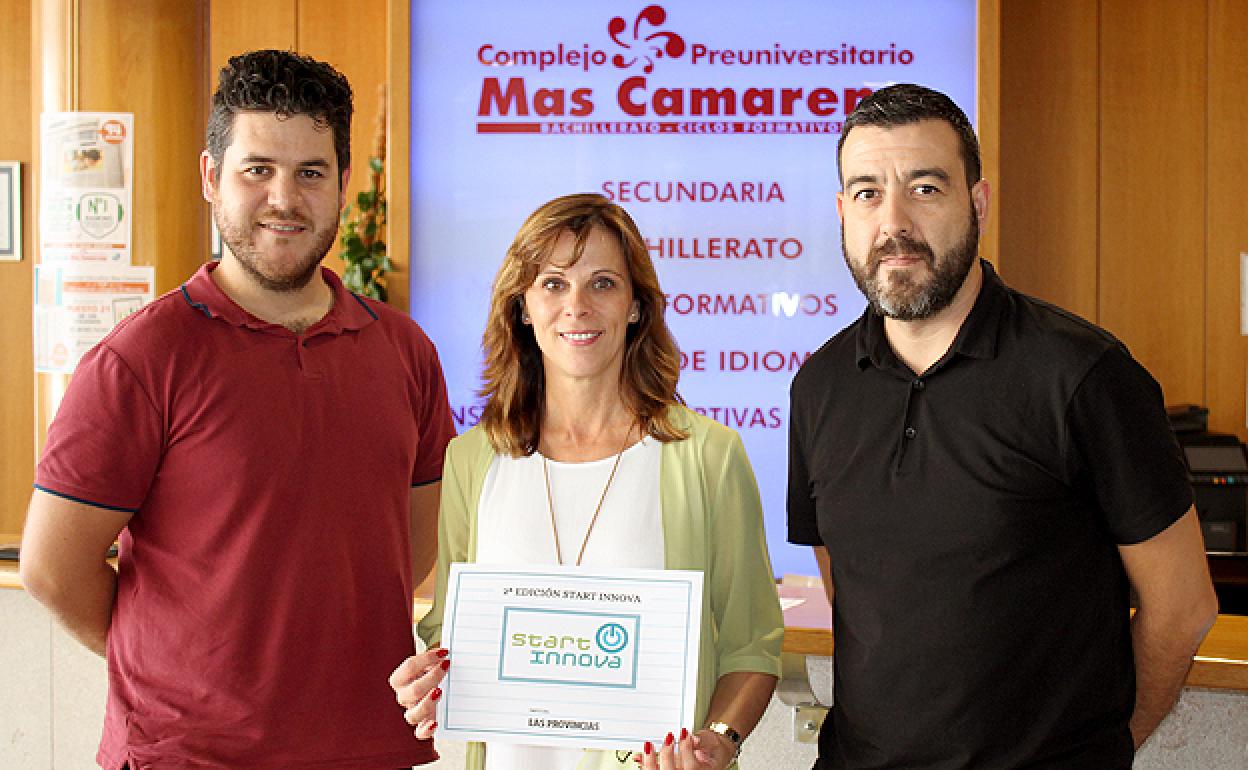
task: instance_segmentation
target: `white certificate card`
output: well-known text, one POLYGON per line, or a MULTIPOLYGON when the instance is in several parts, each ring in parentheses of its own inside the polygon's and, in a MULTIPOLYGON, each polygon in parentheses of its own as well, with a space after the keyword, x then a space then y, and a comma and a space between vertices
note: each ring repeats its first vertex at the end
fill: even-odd
POLYGON ((601 749, 632 749, 682 726, 693 727, 703 587, 701 571, 598 569, 569 567, 514 568, 457 563, 450 567, 442 640, 453 662, 443 683, 444 696, 438 701, 438 733, 446 739, 489 741, 601 749))

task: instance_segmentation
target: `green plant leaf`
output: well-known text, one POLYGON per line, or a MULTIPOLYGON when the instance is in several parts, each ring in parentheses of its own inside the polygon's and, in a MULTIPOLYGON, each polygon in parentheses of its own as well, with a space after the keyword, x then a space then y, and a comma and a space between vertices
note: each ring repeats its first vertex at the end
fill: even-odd
POLYGON ((370 169, 375 173, 379 174, 384 173, 384 164, 379 157, 370 157, 369 162, 370 169))

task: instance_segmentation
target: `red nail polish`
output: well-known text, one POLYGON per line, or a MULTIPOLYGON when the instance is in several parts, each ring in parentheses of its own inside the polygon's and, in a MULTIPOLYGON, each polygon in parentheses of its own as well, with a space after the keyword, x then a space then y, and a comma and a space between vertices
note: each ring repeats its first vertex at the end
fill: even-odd
POLYGON ((431 693, 430 698, 432 701, 436 701, 442 696, 443 692, 441 688, 435 688, 433 692, 431 693))
POLYGON ((441 661, 440 666, 442 670, 448 670, 450 665, 449 659, 441 661))
POLYGON ((435 651, 435 655, 439 658, 446 658, 449 654, 449 650, 445 648, 441 648, 435 651))
POLYGON ((666 737, 664 746, 670 746, 674 743, 674 738, 673 733, 669 732, 666 737))
POLYGON ((644 754, 648 756, 653 753, 653 746, 651 742, 647 741, 644 745, 644 754))
POLYGON ((430 724, 429 729, 432 730, 436 729, 437 725, 439 724, 435 721, 430 724))
POLYGON ((689 734, 687 728, 682 728, 680 739, 682 742, 686 740, 689 734))

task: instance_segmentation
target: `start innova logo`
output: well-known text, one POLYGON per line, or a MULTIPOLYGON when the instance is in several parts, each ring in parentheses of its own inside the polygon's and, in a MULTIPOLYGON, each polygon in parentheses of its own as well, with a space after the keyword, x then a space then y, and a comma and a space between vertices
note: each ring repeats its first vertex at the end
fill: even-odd
POLYGON ((631 688, 636 686, 639 616, 630 614, 508 607, 504 609, 499 678, 503 680, 587 685, 600 687, 631 688))
MULTIPOLYGON (((909 66, 916 56, 894 42, 870 48, 846 42, 820 49, 791 47, 771 39, 757 47, 724 47, 687 35, 687 19, 676 25, 663 6, 652 3, 633 15, 615 15, 592 24, 607 34, 595 42, 560 37, 558 25, 545 26, 556 38, 538 47, 506 45, 488 39, 477 46, 476 61, 483 69, 477 113, 479 134, 839 134, 842 118, 873 90, 864 84, 880 80, 864 70, 880 66, 909 66), (744 67, 760 70, 760 85, 739 87, 731 71, 744 67), (824 81, 810 86, 813 74, 824 81), (837 81, 852 81, 850 85, 833 85, 837 81)), ((766 36, 765 23, 752 34, 766 36)), ((584 20, 568 19, 569 26, 584 20)))

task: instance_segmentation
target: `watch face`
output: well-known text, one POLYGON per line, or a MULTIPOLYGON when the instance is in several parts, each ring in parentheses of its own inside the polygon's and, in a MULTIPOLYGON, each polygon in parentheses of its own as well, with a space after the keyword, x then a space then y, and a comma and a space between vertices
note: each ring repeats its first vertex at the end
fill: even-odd
POLYGON ((742 738, 739 733, 734 729, 725 723, 721 722, 712 722, 706 728, 725 737, 734 745, 736 752, 734 756, 740 754, 742 738))

